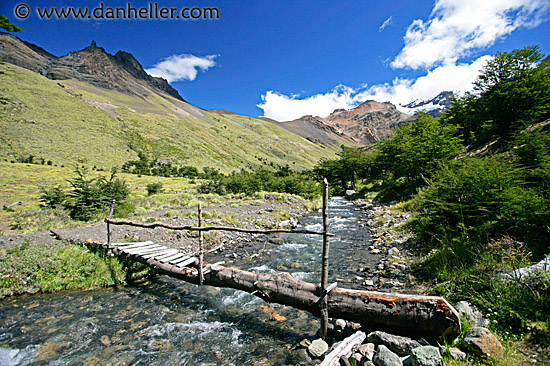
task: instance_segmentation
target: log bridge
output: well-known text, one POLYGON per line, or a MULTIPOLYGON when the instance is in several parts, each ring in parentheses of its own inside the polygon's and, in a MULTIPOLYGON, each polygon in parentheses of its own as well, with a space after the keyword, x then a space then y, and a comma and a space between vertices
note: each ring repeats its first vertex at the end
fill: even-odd
MULTIPOLYGON (((354 290, 337 287, 337 282, 327 286, 326 277, 328 270, 328 238, 334 234, 328 233, 328 186, 325 180, 324 210, 324 232, 285 229, 251 230, 229 227, 201 227, 201 211, 199 203, 199 226, 172 226, 159 223, 140 223, 111 219, 114 204, 106 220, 108 236, 107 243, 69 239, 68 241, 95 248, 103 248, 117 256, 145 264, 158 273, 199 285, 206 285, 236 289, 247 292, 268 302, 281 304, 304 310, 321 317, 320 335, 324 338, 327 330, 328 314, 333 318, 339 318, 355 322, 374 330, 387 330, 393 333, 435 339, 442 337, 452 338, 460 334, 460 318, 455 308, 442 297, 413 295, 354 290), (284 232, 323 235, 324 240, 322 278, 320 284, 310 283, 299 280, 288 273, 272 274, 256 273, 224 266, 223 262, 211 264, 203 261, 202 232, 211 230, 221 230, 267 234, 278 232, 284 232), (156 244, 150 241, 137 243, 111 243, 110 225, 128 225, 149 228, 162 227, 178 230, 196 230, 201 234, 199 238, 200 250, 198 256, 191 256, 179 250, 156 244)), ((51 231, 57 239, 65 240, 60 234, 51 231)))

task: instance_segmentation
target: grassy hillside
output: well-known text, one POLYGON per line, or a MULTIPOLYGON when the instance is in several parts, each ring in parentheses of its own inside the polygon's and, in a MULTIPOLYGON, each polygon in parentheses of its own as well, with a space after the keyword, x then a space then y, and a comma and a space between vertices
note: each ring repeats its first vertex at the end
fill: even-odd
MULTIPOLYGON (((71 219, 63 209, 58 210, 42 208, 40 200, 41 188, 52 188, 58 186, 64 191, 69 191, 70 185, 67 180, 74 177, 74 168, 34 164, 12 163, 0 160, 0 208, 20 201, 22 205, 16 205, 9 209, 0 209, 0 235, 34 231, 55 228, 75 226, 82 223, 71 219)), ((162 208, 166 202, 167 206, 175 202, 180 206, 185 199, 196 202, 195 183, 189 179, 142 176, 120 173, 119 176, 130 186, 130 195, 132 204, 149 208, 153 208, 152 197, 147 197, 146 186, 151 183, 161 183, 165 192, 161 198, 155 197, 154 208, 162 208)), ((88 176, 93 177, 101 176, 108 177, 110 173, 93 171, 88 176)))
POLYGON ((247 168, 255 168, 271 164, 283 166, 288 165, 296 169, 310 168, 322 157, 334 157, 335 151, 315 144, 260 119, 231 114, 222 114, 201 110, 186 103, 148 90, 148 98, 143 98, 97 88, 77 81, 53 81, 27 70, 5 63, 0 65, 0 157, 9 161, 23 158, 32 155, 52 161, 53 165, 71 165, 78 161, 107 170, 114 165, 119 166, 129 160, 137 160, 137 152, 145 152, 150 158, 178 165, 189 165, 197 167, 215 167, 225 172, 247 168))

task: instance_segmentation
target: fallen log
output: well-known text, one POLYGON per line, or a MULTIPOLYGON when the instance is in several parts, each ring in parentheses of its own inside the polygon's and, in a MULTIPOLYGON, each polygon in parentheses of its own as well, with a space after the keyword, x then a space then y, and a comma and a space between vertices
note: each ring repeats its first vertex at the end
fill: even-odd
MULTIPOLYGON (((400 334, 437 339, 442 336, 452 338, 460 333, 460 320, 457 311, 442 297, 397 294, 346 289, 337 287, 324 296, 328 298, 328 310, 330 317, 352 321, 377 330, 388 330, 395 334, 400 334)), ((209 264, 205 262, 204 280, 202 285, 230 288, 245 291, 266 301, 289 306, 309 312, 316 316, 321 316, 320 300, 323 295, 320 285, 306 282, 297 279, 288 273, 272 274, 250 272, 230 267, 209 264)), ((169 263, 163 263, 153 258, 144 258, 138 255, 126 253, 116 247, 108 249, 115 254, 147 265, 157 272, 195 284, 200 284, 197 268, 180 267, 169 263)), ((68 239, 69 242, 106 249, 105 245, 97 242, 68 239)), ((60 235, 51 231, 57 239, 64 240, 60 235)))

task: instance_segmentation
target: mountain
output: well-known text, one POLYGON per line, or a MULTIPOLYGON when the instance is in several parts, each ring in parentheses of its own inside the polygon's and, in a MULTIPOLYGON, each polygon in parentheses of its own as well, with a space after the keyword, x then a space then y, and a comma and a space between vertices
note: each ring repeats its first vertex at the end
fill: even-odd
POLYGON ((282 123, 264 118, 264 120, 268 120, 273 123, 280 126, 289 131, 303 137, 311 142, 331 146, 335 146, 355 144, 356 142, 351 138, 340 133, 335 127, 328 124, 322 118, 309 115, 292 121, 282 123))
POLYGON ((451 106, 453 99, 453 92, 447 91, 443 91, 435 97, 431 99, 426 100, 422 100, 418 99, 410 103, 400 106, 406 109, 406 113, 411 114, 415 114, 422 110, 426 111, 430 114, 435 117, 439 116, 443 111, 448 110, 451 106))
POLYGON ((60 165, 72 165, 79 161, 105 169, 137 159, 138 153, 143 153, 151 158, 181 166, 212 167, 228 172, 248 168, 257 168, 265 165, 290 166, 299 169, 310 168, 322 157, 333 158, 338 149, 316 144, 267 121, 222 111, 203 110, 188 103, 163 79, 149 76, 131 54, 121 51, 112 56, 94 42, 87 48, 59 57, 7 33, 0 33, 0 158, 14 160, 32 155, 60 165))
POLYGON ((288 130, 312 141, 329 145, 352 144, 369 145, 382 140, 392 134, 394 129, 403 124, 412 122, 415 117, 398 111, 394 105, 388 102, 382 103, 374 101, 366 101, 350 110, 336 110, 326 118, 307 116, 288 122, 274 122, 288 130))
POLYGON ((20 40, 15 36, 5 33, 0 33, 0 61, 20 66, 41 74, 52 80, 63 80, 70 79, 82 81, 101 88, 110 89, 140 96, 147 96, 146 92, 143 87, 158 89, 178 99, 183 100, 177 91, 169 85, 167 81, 161 78, 153 77, 146 73, 137 60, 129 53, 122 51, 117 52, 114 56, 106 52, 102 47, 98 47, 94 41, 87 47, 79 51, 73 52, 61 57, 57 57, 37 46, 20 40))

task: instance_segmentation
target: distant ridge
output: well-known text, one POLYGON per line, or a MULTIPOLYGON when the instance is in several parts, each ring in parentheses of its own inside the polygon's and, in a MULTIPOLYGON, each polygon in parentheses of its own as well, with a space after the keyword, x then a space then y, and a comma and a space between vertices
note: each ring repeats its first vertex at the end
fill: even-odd
POLYGON ((8 33, 0 32, 0 61, 10 63, 36 72, 53 80, 65 80, 70 79, 82 81, 101 88, 114 90, 129 94, 141 96, 148 96, 147 90, 142 87, 151 87, 183 101, 183 99, 179 94, 165 79, 158 77, 153 77, 146 73, 140 63, 129 53, 122 51, 117 52, 114 56, 106 52, 103 47, 98 47, 95 41, 91 41, 91 45, 79 51, 75 51, 61 57, 57 57, 38 46, 22 40, 8 33))
POLYGON ((284 128, 311 141, 328 145, 357 144, 366 146, 378 142, 392 134, 394 129, 401 125, 415 121, 413 116, 398 111, 394 105, 388 102, 382 103, 370 100, 362 103, 350 110, 338 109, 325 118, 310 116, 305 116, 292 121, 277 123, 284 128))

